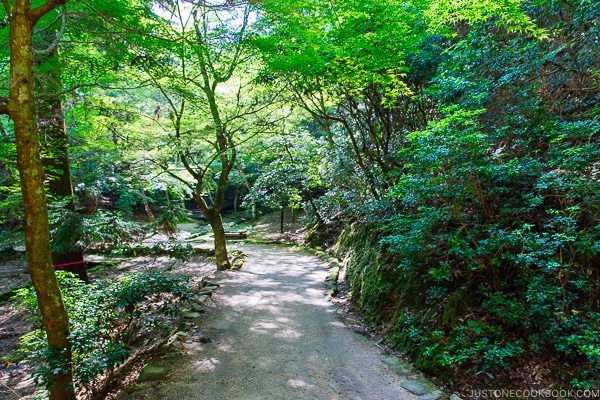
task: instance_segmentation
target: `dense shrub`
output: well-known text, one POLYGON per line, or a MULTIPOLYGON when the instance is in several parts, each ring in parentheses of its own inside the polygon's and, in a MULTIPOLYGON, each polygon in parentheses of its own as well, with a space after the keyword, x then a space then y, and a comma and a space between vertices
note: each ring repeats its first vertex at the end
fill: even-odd
MULTIPOLYGON (((175 315, 180 307, 191 298, 191 292, 184 278, 157 272, 134 274, 127 275, 116 282, 103 281, 92 284, 85 284, 70 273, 58 271, 57 275, 69 315, 71 328, 69 336, 73 351, 74 379, 78 391, 85 390, 92 398, 100 394, 107 381, 114 378, 111 373, 131 355, 134 347, 139 346, 142 339, 149 337, 155 339, 168 332, 167 317, 175 315)), ((27 360, 38 368, 33 373, 36 384, 47 384, 49 376, 62 366, 57 364, 52 355, 52 349, 47 349, 45 333, 41 324, 35 292, 32 288, 19 289, 16 298, 18 306, 26 309, 29 318, 34 324, 34 329, 22 337, 16 357, 27 360)))
MULTIPOLYGON (((347 246, 358 250, 348 265, 353 301, 370 322, 385 326, 390 342, 406 351, 425 369, 448 379, 494 379, 530 361, 557 360, 550 369, 553 378, 562 378, 565 385, 587 388, 600 385, 600 289, 600 151, 599 88, 597 79, 600 51, 590 38, 598 36, 599 5, 588 2, 539 2, 528 4, 530 16, 552 33, 545 42, 503 31, 487 23, 461 27, 441 58, 436 72, 423 91, 437 108, 426 128, 395 134, 405 139, 395 161, 397 167, 386 177, 390 185, 380 199, 345 208, 347 218, 362 221, 362 229, 380 232, 367 240, 348 241, 347 246), (368 261, 357 255, 372 254, 368 261)), ((340 198, 359 198, 350 194, 340 193, 340 198)))
MULTIPOLYGON (((584 133, 572 123, 552 122, 550 146, 544 154, 538 150, 537 156, 503 153, 477 128, 479 124, 474 115, 465 121, 462 114, 452 113, 426 131, 410 135, 411 145, 402 152, 407 160, 400 183, 389 193, 401 212, 387 221, 387 233, 382 241, 389 251, 402 256, 397 268, 419 272, 429 287, 428 302, 445 306, 445 313, 428 316, 450 330, 442 334, 436 329, 421 331, 417 343, 413 337, 403 338, 404 345, 421 345, 421 355, 435 356, 439 367, 464 366, 476 373, 490 374, 509 368, 524 352, 541 354, 549 349, 565 359, 574 361, 581 369, 571 383, 586 388, 598 378, 600 341, 597 309, 600 243, 597 217, 600 205, 600 183, 591 177, 593 166, 598 159, 598 147, 589 145, 589 140, 575 144, 573 137, 584 133), (462 287, 468 287, 477 299, 473 308, 464 300, 461 309, 449 311, 457 306, 450 301, 462 287), (577 362, 584 357, 588 360, 583 364, 577 362)), ((588 135, 599 131, 600 126, 592 125, 588 135)), ((538 135, 545 134, 546 125, 538 135)))

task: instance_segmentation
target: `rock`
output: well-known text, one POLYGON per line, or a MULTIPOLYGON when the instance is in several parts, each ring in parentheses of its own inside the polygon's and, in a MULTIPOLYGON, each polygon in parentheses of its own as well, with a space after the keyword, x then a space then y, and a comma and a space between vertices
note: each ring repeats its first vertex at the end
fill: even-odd
POLYGON ((442 396, 443 392, 440 391, 440 390, 436 390, 432 392, 419 397, 419 400, 439 400, 442 396))
POLYGON ((236 259, 231 262, 232 267, 230 268, 233 270, 240 270, 243 265, 245 261, 246 260, 240 259, 236 259))
POLYGON ((201 317, 202 316, 200 312, 187 311, 182 314, 182 317, 186 319, 196 319, 201 317))
POLYGON ((202 303, 207 300, 208 296, 209 295, 203 294, 205 295, 198 295, 196 298, 197 303, 202 303))
POLYGON ((208 337, 204 336, 200 336, 198 339, 200 343, 207 344, 205 343, 210 343, 213 341, 208 337))
POLYGON ((327 278, 326 279, 326 284, 325 282, 326 289, 328 296, 333 297, 335 297, 338 291, 337 284, 338 277, 339 273, 339 267, 336 267, 329 269, 329 274, 327 278))
POLYGON ((462 398, 455 394, 454 394, 450 395, 450 396, 449 400, 462 400, 462 398))
POLYGON ((432 385, 423 381, 418 379, 408 380, 402 383, 401 386, 410 392, 416 395, 421 396, 431 392, 432 385))
POLYGON ((162 353, 167 354, 172 354, 185 351, 185 347, 182 342, 186 340, 187 336, 184 332, 178 331, 170 337, 167 342, 163 345, 161 349, 162 353))
POLYGON ((170 336, 167 342, 167 344, 170 344, 178 340, 181 340, 186 338, 187 334, 181 331, 179 331, 170 336))
POLYGON ((200 289, 198 293, 200 295, 211 295, 213 291, 217 289, 218 287, 219 286, 210 285, 208 286, 206 286, 200 289))
POLYGON ((193 302, 191 304, 191 311, 202 313, 204 313, 204 308, 199 303, 193 302))
POLYGON ((381 360, 396 372, 399 376, 406 377, 410 376, 410 375, 414 374, 414 369, 410 365, 403 362, 398 358, 392 356, 390 357, 385 357, 381 360))
POLYGON ((149 364, 142 369, 138 378, 137 382, 140 383, 151 381, 156 381, 165 378, 169 371, 168 367, 161 366, 149 364))
POLYGON ((161 348, 161 352, 166 354, 170 354, 174 353, 181 352, 184 350, 185 346, 181 343, 177 341, 174 341, 174 342, 166 344, 161 348))

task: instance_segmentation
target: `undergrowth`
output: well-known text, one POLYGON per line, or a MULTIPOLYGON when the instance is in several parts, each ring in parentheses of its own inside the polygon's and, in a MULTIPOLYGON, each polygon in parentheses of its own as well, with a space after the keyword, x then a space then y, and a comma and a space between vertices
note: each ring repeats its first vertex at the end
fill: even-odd
MULTIPOLYGON (((155 340, 167 334, 171 328, 169 320, 176 315, 182 306, 191 300, 192 294, 186 278, 159 272, 129 274, 115 282, 103 281, 87 284, 68 272, 56 271, 70 320, 69 340, 72 345, 74 380, 79 398, 102 398, 119 368, 131 355, 134 349, 143 346, 148 338, 155 340)), ((10 356, 14 360, 25 361, 36 367, 33 376, 36 385, 47 385, 50 376, 63 367, 56 362, 47 346, 46 338, 38 308, 37 299, 33 287, 19 289, 15 297, 15 306, 25 310, 27 317, 34 325, 34 329, 21 338, 19 348, 10 356)))
MULTIPOLYGON (((487 385, 491 382, 504 387, 524 384, 513 380, 518 370, 531 363, 542 363, 549 359, 554 360, 543 380, 567 387, 588 389, 597 387, 600 363, 600 313, 585 303, 591 299, 590 284, 583 281, 591 276, 577 277, 575 282, 564 286, 568 292, 564 294, 554 280, 541 273, 535 276, 529 271, 529 276, 515 276, 514 281, 495 287, 482 276, 478 280, 467 274, 456 274, 455 268, 449 273, 435 272, 422 259, 411 268, 406 268, 406 258, 395 258, 373 230, 367 226, 355 223, 341 234, 334 252, 345 259, 351 298, 357 310, 371 325, 379 327, 391 345, 405 352, 423 370, 457 387, 487 385)), ((449 267, 440 262, 442 270, 449 267)))

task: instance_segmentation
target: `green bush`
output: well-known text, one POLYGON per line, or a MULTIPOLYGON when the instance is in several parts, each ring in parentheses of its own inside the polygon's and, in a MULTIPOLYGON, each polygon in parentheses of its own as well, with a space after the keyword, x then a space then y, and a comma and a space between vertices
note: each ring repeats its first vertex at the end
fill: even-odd
POLYGON ((430 126, 430 131, 410 135, 411 143, 403 152, 406 162, 402 177, 389 194, 401 212, 386 221, 387 233, 381 241, 390 252, 402 256, 397 268, 421 275, 426 286, 427 303, 447 310, 452 297, 460 287, 468 286, 474 289, 478 305, 453 313, 444 312, 430 327, 415 326, 421 331, 419 342, 410 337, 399 337, 401 344, 410 348, 423 344, 423 355, 436 356, 441 367, 463 366, 475 373, 492 374, 507 369, 526 351, 540 354, 550 348, 557 354, 576 363, 582 368, 579 378, 597 375, 599 371, 598 356, 598 326, 595 304, 598 297, 597 285, 600 235, 595 218, 600 206, 600 183, 589 178, 591 160, 598 159, 598 148, 583 143, 578 147, 571 142, 572 127, 569 123, 552 124, 553 147, 535 163, 527 156, 521 158, 499 157, 481 147, 486 138, 473 134, 478 124, 472 115, 452 111, 445 119, 430 126), (438 341, 435 327, 439 324, 453 327, 452 331, 438 341), (583 366, 577 362, 583 358, 589 361, 583 366))
MULTIPOLYGON (((409 135, 407 146, 399 153, 404 161, 398 181, 374 210, 394 207, 396 213, 380 214, 384 229, 380 238, 381 250, 397 261, 393 269, 374 264, 355 259, 348 272, 354 299, 367 320, 380 323, 389 315, 395 315, 389 330, 392 343, 411 354, 424 369, 444 376, 458 370, 491 378, 520 364, 522 355, 544 356, 549 352, 563 361, 566 368, 576 372, 571 384, 586 388, 600 381, 599 330, 597 307, 600 251, 600 231, 597 217, 600 213, 600 182, 592 178, 593 164, 600 156, 597 145, 589 146, 589 133, 600 131, 600 123, 582 123, 553 120, 522 133, 522 141, 516 141, 510 152, 502 153, 495 146, 496 131, 485 134, 480 117, 485 110, 466 111, 450 106, 443 118, 429 126, 427 130, 409 135), (532 137, 545 139, 524 154, 520 146, 531 146, 532 137), (390 299, 395 299, 396 313, 389 312, 390 299), (424 298, 422 303, 413 301, 414 296, 424 298)), ((366 230, 372 216, 362 218, 366 230)), ((353 243, 359 251, 363 244, 353 243)))
MULTIPOLYGON (((77 387, 86 389, 92 393, 100 389, 103 383, 114 369, 128 358, 135 344, 144 338, 163 335, 168 332, 167 317, 175 315, 183 304, 191 299, 191 291, 186 283, 187 279, 159 272, 132 274, 126 276, 115 282, 104 281, 91 284, 85 284, 68 272, 57 271, 57 275, 69 315, 71 327, 69 337, 72 346, 74 378, 77 387)), ((26 308, 29 318, 34 324, 34 330, 22 336, 16 358, 26 360, 37 367, 33 374, 35 384, 47 384, 49 375, 62 366, 57 365, 51 349, 47 347, 45 333, 42 326, 35 291, 31 288, 19 289, 15 298, 19 307, 26 308)))
POLYGON ((164 240, 162 241, 157 241, 151 246, 139 242, 129 243, 124 243, 111 249, 110 254, 116 256, 132 256, 136 257, 143 256, 153 256, 167 254, 171 257, 181 260, 189 260, 195 253, 195 251, 191 245, 174 240, 164 240))
POLYGON ((160 214, 158 218, 154 223, 156 228, 161 228, 170 237, 174 237, 172 236, 179 231, 177 224, 190 221, 189 213, 182 204, 175 202, 169 202, 167 205, 160 207, 160 214))
POLYGON ((72 211, 65 206, 65 202, 53 199, 49 206, 50 235, 53 253, 63 254, 72 251, 81 251, 91 248, 108 249, 128 244, 137 240, 145 230, 141 224, 126 218, 121 212, 109 212, 99 211, 90 215, 72 211))

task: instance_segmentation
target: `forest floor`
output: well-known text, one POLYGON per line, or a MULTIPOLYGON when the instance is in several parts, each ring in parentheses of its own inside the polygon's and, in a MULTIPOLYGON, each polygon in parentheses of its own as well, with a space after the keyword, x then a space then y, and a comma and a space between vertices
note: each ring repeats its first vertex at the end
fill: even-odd
MULTIPOLYGON (((204 304, 205 312, 197 318, 185 321, 175 336, 174 350, 164 353, 150 362, 150 368, 158 367, 167 374, 158 374, 159 378, 136 382, 137 372, 116 395, 119 399, 303 399, 437 399, 441 393, 393 354, 374 341, 368 339, 368 328, 349 312, 349 305, 344 298, 331 299, 325 295, 324 285, 328 272, 324 261, 296 247, 252 243, 254 239, 262 242, 283 243, 301 242, 304 234, 297 223, 287 218, 284 234, 279 233, 279 215, 273 214, 261 218, 258 223, 228 223, 228 230, 249 230, 250 241, 232 241, 229 247, 246 253, 247 259, 240 271, 216 272, 212 261, 200 255, 184 262, 164 257, 137 257, 112 267, 89 271, 90 279, 117 279, 125 273, 170 268, 179 274, 197 277, 204 276, 220 286, 204 304)), ((0 368, 0 399, 32 399, 35 389, 30 379, 31 367, 12 364, 7 368, 0 368)), ((32 327, 8 303, 0 304, 0 356, 5 355, 17 345, 18 338, 32 327)), ((25 261, 21 258, 0 263, 0 292, 26 284, 29 278, 24 266, 25 261)), ((184 238, 198 228, 198 223, 181 224, 180 238, 184 238)), ((211 247, 211 243, 200 241, 198 246, 211 247)))

